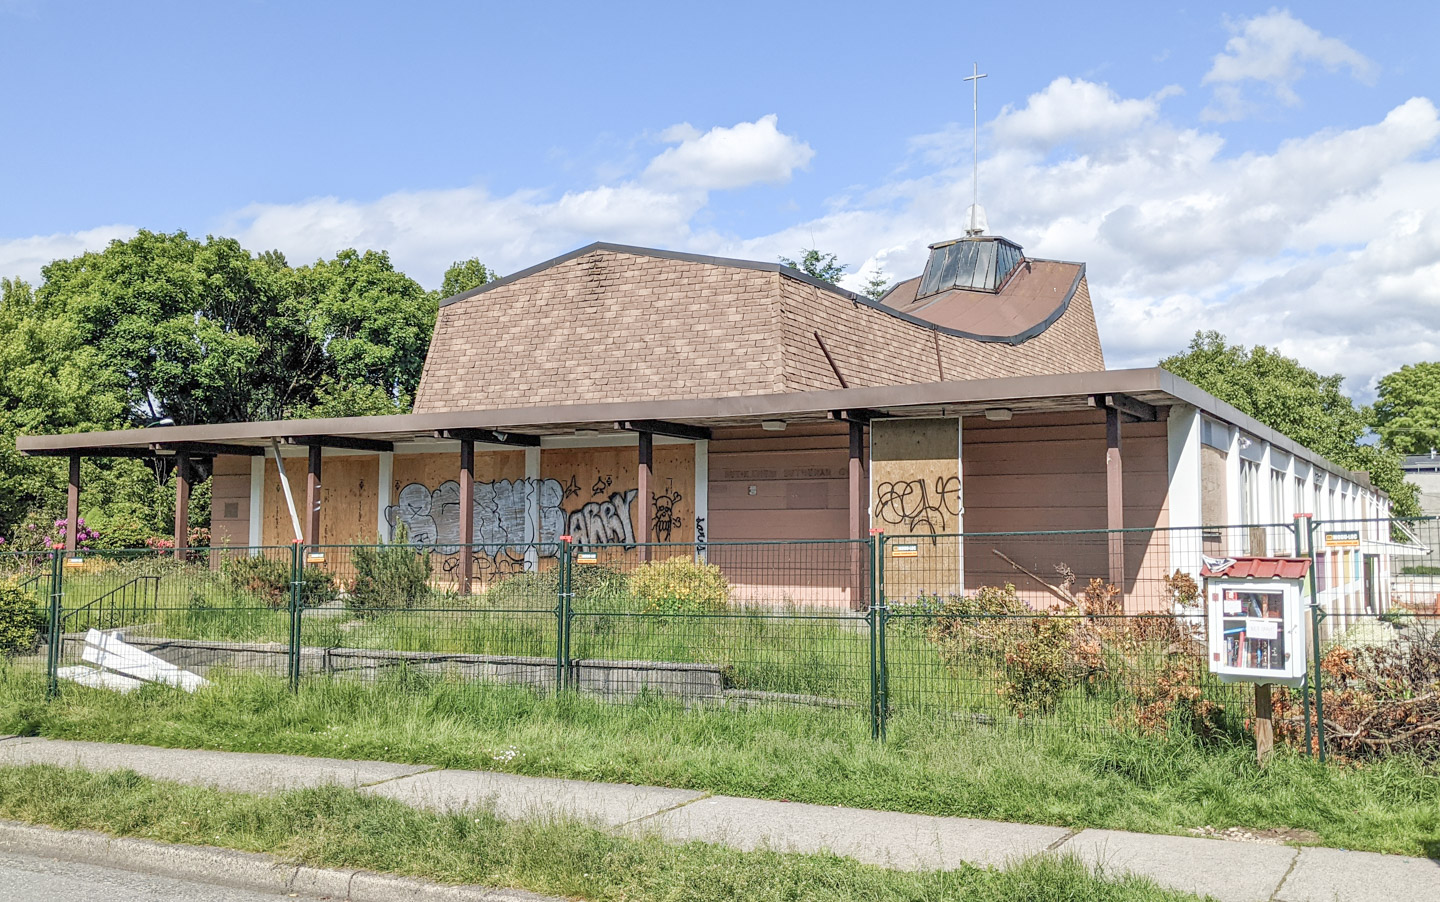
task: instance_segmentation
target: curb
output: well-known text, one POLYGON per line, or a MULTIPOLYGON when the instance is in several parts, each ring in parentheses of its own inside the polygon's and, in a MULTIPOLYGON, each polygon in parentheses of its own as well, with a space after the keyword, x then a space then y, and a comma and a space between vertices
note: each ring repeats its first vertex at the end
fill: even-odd
POLYGON ((543 896, 520 890, 443 884, 354 869, 325 869, 287 863, 267 855, 211 847, 171 844, 148 840, 119 837, 88 830, 70 831, 0 820, 0 851, 95 865, 219 885, 277 893, 295 893, 351 902, 520 902, 563 902, 555 897, 543 896))

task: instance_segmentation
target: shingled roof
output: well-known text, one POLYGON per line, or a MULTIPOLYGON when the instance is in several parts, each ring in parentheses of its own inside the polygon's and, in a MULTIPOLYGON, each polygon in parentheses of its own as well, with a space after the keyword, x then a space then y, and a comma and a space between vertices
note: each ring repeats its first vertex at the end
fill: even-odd
POLYGON ((964 298, 929 300, 911 311, 895 304, 899 287, 882 304, 781 265, 607 244, 593 244, 443 302, 414 406, 417 414, 526 405, 713 397, 855 387, 1104 370, 1104 362, 1082 265, 1035 261, 998 292, 946 292, 950 295, 982 294, 991 307, 964 298))

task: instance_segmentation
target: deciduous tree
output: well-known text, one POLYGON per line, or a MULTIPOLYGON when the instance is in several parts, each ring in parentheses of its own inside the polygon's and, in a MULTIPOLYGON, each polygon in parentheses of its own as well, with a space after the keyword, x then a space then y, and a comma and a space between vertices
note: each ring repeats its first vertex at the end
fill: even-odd
POLYGON ((1384 446, 1401 454, 1421 454, 1440 447, 1440 362, 1428 362, 1404 366, 1379 380, 1377 401, 1374 407, 1374 423, 1384 446))
POLYGON ((1196 332, 1185 352, 1162 360, 1159 366, 1193 383, 1263 423, 1314 450, 1340 466, 1368 472, 1374 485, 1390 496, 1396 514, 1410 517, 1419 513, 1416 487, 1405 481, 1398 454, 1372 443, 1368 430, 1370 411, 1356 403, 1342 391, 1343 375, 1322 375, 1268 347, 1232 345, 1217 331, 1196 332))

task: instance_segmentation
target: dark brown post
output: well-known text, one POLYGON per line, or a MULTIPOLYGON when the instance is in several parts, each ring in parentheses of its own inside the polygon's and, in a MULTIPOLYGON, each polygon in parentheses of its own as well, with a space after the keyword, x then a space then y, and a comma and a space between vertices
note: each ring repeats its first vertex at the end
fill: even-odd
POLYGON ((653 433, 641 431, 637 435, 638 439, 637 510, 638 527, 637 536, 642 546, 641 560, 650 560, 650 549, 644 546, 651 541, 651 484, 653 464, 653 433))
POLYGON ((470 439, 460 439, 459 524, 460 556, 458 572, 459 594, 466 595, 470 594, 473 569, 473 552, 471 546, 474 541, 474 441, 470 439))
POLYGON ((851 595, 851 609, 864 610, 866 605, 865 592, 866 581, 862 563, 864 559, 862 548, 858 543, 867 537, 866 506, 863 449, 864 425, 852 419, 849 423, 849 490, 848 494, 849 520, 849 538, 855 542, 851 547, 852 590, 851 595))
POLYGON ((1124 510, 1121 443, 1121 411, 1114 407, 1105 407, 1106 421, 1107 521, 1108 536, 1109 582, 1123 594, 1125 586, 1124 534, 1118 531, 1124 529, 1124 510))
POLYGON ((1255 688, 1255 713, 1254 732, 1257 754, 1257 764, 1263 767, 1272 753, 1274 737, 1273 728, 1273 714, 1271 685, 1256 683, 1255 688))
POLYGON ((308 545, 314 548, 319 545, 320 531, 322 457, 323 447, 317 444, 309 445, 307 481, 306 486, 306 531, 305 538, 308 545))
POLYGON ((174 538, 174 555, 177 560, 185 560, 188 541, 188 519, 190 500, 192 475, 190 458, 188 453, 181 451, 175 454, 175 488, 176 492, 174 538))
POLYGON ((74 556, 78 535, 79 503, 81 480, 81 459, 79 455, 71 455, 69 461, 69 482, 67 500, 67 517, 66 526, 65 549, 67 556, 74 556))

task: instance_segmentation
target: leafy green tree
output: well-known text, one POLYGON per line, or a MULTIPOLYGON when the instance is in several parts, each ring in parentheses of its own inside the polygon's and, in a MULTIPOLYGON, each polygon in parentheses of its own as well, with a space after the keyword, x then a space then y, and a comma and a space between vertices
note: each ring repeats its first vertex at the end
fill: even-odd
POLYGON ((812 248, 803 250, 802 257, 798 260, 782 256, 778 258, 783 265, 799 270, 813 277, 834 284, 841 278, 849 267, 838 262, 837 254, 826 254, 812 248))
POLYGON ((440 293, 442 299, 452 297, 495 280, 498 275, 481 263, 479 259, 473 257, 466 260, 454 262, 445 272, 440 293))
POLYGON ((1337 465, 1369 472, 1373 484, 1390 496, 1396 514, 1411 517, 1419 513, 1416 487, 1405 481, 1398 454, 1365 441, 1371 413, 1342 392, 1342 375, 1322 375, 1268 347, 1232 345, 1217 331, 1196 332, 1185 353, 1162 359, 1159 366, 1189 381, 1263 423, 1323 455, 1337 465))
POLYGON ((1421 454, 1440 447, 1440 362, 1427 362, 1404 366, 1382 378, 1379 383, 1377 400, 1374 406, 1374 422, 1383 446, 1401 454, 1421 454))
MULTIPOLYGON (((84 341, 81 329, 68 317, 51 315, 39 308, 35 292, 23 280, 0 279, 0 390, 0 536, 13 541, 15 528, 29 516, 38 527, 48 525, 62 512, 69 465, 62 459, 21 456, 15 449, 16 435, 97 430, 123 426, 128 412, 124 381, 103 363, 100 353, 84 341)), ((105 503, 134 496, 146 490, 143 465, 133 460, 86 460, 81 474, 89 498, 105 503)))
POLYGON ((123 380, 130 423, 139 424, 167 418, 178 424, 279 418, 312 409, 323 386, 364 384, 390 400, 390 410, 406 409, 417 385, 434 320, 437 299, 394 268, 385 252, 347 250, 303 268, 291 268, 277 251, 254 256, 233 239, 209 237, 202 243, 181 232, 170 234, 143 231, 128 241, 113 241, 105 250, 54 262, 43 269, 45 280, 35 299, 37 309, 72 320, 82 342, 95 347, 102 365, 123 380))
POLYGON ((867 278, 861 289, 861 294, 874 300, 878 300, 884 296, 890 288, 891 281, 888 275, 884 272, 883 268, 877 267, 873 273, 867 278))
POLYGON ((301 411, 320 400, 320 393, 326 389, 332 396, 339 386, 370 386, 372 399, 383 395, 390 403, 389 413, 406 412, 419 382, 438 309, 438 299, 407 276, 394 269, 387 252, 343 250, 332 261, 321 261, 294 271, 295 289, 284 310, 287 325, 300 331, 287 346, 292 373, 282 394, 289 410, 301 411))

